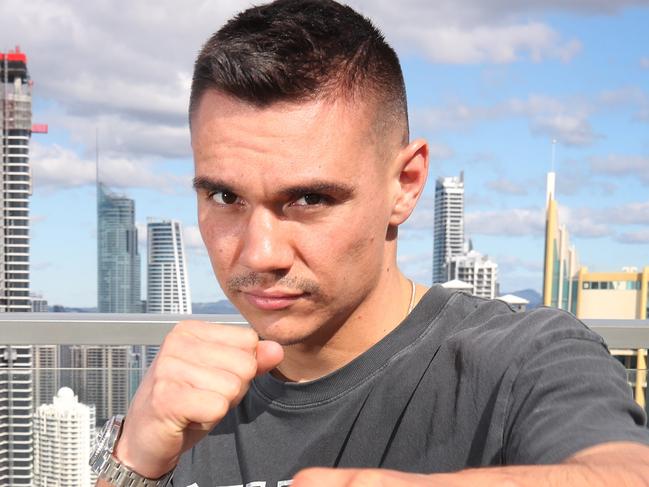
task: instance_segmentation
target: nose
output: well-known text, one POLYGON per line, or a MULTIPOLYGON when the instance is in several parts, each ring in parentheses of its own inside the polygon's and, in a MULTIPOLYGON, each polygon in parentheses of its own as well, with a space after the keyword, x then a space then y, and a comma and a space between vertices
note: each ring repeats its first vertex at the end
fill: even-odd
POLYGON ((291 236, 286 227, 286 223, 279 218, 269 209, 259 207, 252 210, 242 237, 240 254, 239 258, 240 264, 254 272, 273 272, 289 270, 293 263, 295 253, 292 245, 291 236))

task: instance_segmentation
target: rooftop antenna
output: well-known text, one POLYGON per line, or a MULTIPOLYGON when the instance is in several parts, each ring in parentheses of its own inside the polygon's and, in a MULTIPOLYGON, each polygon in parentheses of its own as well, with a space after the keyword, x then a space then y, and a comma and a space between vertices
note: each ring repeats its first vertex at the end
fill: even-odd
POLYGON ((555 172, 556 151, 556 146, 557 140, 555 139, 553 139, 552 144, 552 152, 551 171, 554 172, 555 172))
POLYGON ((96 155, 95 153, 96 159, 96 186, 97 200, 99 205, 100 195, 100 185, 99 160, 99 137, 98 128, 96 125, 95 132, 95 149, 96 155))

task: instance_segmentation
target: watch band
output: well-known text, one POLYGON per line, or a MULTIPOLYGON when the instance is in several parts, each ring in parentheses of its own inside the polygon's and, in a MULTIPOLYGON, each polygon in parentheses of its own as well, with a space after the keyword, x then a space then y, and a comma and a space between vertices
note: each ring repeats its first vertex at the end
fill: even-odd
POLYGON ((162 477, 158 479, 150 479, 143 477, 122 464, 111 455, 99 474, 99 478, 108 482, 115 487, 166 487, 172 477, 173 471, 166 474, 162 477))
POLYGON ((116 415, 109 419, 98 436, 96 444, 91 454, 89 463, 93 471, 97 474, 99 478, 108 482, 114 487, 168 487, 173 475, 173 470, 158 479, 152 479, 146 478, 132 470, 125 465, 119 462, 112 454, 117 441, 121 435, 124 419, 124 415, 116 415))

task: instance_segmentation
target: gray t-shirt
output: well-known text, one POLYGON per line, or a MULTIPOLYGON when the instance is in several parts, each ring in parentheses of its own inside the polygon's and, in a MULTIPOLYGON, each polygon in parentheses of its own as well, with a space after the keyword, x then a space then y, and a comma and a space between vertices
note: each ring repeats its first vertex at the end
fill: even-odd
POLYGON ((174 475, 174 487, 220 487, 224 486, 279 487, 289 484, 296 472, 308 466, 386 468, 423 473, 445 472, 480 466, 556 463, 587 447, 609 441, 632 441, 649 444, 644 412, 634 403, 623 366, 610 356, 603 340, 571 315, 555 309, 541 308, 525 313, 514 313, 506 304, 451 292, 435 285, 423 298, 409 316, 390 334, 346 366, 318 380, 306 383, 284 383, 267 374, 256 379, 243 401, 208 436, 183 455, 174 475))

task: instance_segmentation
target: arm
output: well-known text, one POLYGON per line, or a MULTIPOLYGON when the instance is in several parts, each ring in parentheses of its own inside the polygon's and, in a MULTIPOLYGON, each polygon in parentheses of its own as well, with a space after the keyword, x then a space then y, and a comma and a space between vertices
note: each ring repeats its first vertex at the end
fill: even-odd
MULTIPOLYGON (((180 322, 167 336, 154 362, 147 372, 129 407, 120 436, 113 450, 113 457, 133 471, 146 478, 157 479, 174 469, 182 453, 189 449, 212 430, 243 397, 254 377, 275 367, 284 356, 281 347, 273 342, 259 342, 256 333, 251 329, 193 321, 180 322)), ((107 481, 98 480, 96 487, 111 487, 107 481)))
POLYGON ((496 487, 506 486, 510 487, 567 486, 576 487, 639 486, 649 486, 649 447, 640 444, 624 442, 618 442, 598 445, 581 451, 558 465, 496 467, 490 468, 470 469, 454 473, 426 475, 405 473, 386 470, 359 470, 309 469, 301 472, 294 478, 293 487, 381 487, 385 486, 396 487, 418 486, 423 487, 496 487))

